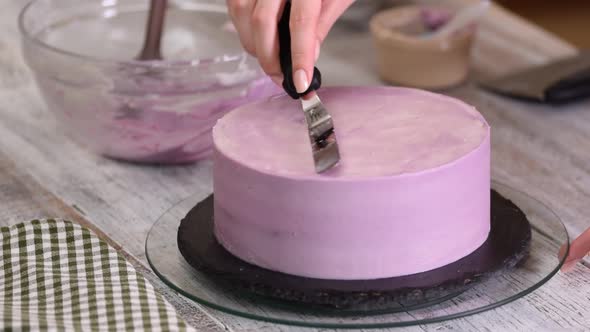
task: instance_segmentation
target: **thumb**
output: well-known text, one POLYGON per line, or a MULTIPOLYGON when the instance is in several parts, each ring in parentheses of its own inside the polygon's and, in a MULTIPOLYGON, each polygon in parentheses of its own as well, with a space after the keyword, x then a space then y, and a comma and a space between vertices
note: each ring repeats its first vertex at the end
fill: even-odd
POLYGON ((586 256, 590 251, 590 228, 589 228, 572 242, 569 253, 562 269, 566 272, 574 267, 576 263, 586 256))
POLYGON ((321 7, 321 2, 316 0, 301 0, 292 2, 290 21, 291 39, 291 53, 293 68, 293 78, 297 92, 302 93, 308 89, 311 80, 313 76, 316 52, 315 48, 317 44, 317 28, 321 7))

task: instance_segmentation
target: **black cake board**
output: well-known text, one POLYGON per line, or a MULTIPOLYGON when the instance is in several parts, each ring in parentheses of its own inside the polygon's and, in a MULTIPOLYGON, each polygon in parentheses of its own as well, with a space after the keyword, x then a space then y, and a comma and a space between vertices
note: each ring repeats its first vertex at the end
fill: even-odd
POLYGON ((218 243, 213 232, 213 195, 198 203, 180 223, 177 238, 179 250, 189 264, 229 291, 241 292, 245 296, 252 296, 276 306, 286 305, 290 308, 301 304, 307 309, 312 308, 354 313, 371 311, 376 312, 382 311, 389 312, 427 306, 444 301, 459 294, 490 276, 515 267, 527 258, 531 236, 531 229, 526 215, 512 202, 493 190, 491 196, 491 229, 487 240, 473 253, 451 264, 426 272, 390 278, 367 280, 335 280, 317 279, 290 275, 265 269, 248 263, 231 254, 218 243))

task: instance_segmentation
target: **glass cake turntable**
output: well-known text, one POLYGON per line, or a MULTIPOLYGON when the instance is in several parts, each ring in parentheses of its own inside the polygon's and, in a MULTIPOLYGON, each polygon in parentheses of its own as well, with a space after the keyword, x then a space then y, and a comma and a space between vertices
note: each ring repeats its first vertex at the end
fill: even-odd
POLYGON ((216 242, 212 233, 212 197, 191 196, 171 208, 152 227, 146 241, 146 255, 153 270, 165 283, 183 295, 199 303, 221 311, 252 319, 276 323, 310 327, 333 328, 381 328, 425 324, 467 316, 495 308, 527 295, 548 281, 561 267, 563 259, 557 257, 558 250, 569 242, 565 227, 554 213, 542 203, 525 194, 500 183, 492 182, 492 230, 486 243, 472 254, 456 262, 435 270, 403 277, 363 281, 335 281, 296 277, 259 268, 244 262, 228 253, 216 242))

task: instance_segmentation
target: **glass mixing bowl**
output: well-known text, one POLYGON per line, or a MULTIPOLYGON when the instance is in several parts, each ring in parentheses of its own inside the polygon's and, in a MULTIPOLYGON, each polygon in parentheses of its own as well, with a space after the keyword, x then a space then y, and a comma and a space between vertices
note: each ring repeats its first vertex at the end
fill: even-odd
POLYGON ((141 50, 150 0, 34 0, 24 8, 19 18, 24 58, 34 74, 39 88, 48 106, 71 137, 101 154, 114 158, 147 163, 187 163, 208 157, 212 148, 211 129, 218 119, 236 106, 278 93, 279 89, 261 71, 255 59, 243 52, 237 35, 229 22, 224 2, 219 0, 170 0, 162 43, 163 60, 141 62, 133 60, 141 50))

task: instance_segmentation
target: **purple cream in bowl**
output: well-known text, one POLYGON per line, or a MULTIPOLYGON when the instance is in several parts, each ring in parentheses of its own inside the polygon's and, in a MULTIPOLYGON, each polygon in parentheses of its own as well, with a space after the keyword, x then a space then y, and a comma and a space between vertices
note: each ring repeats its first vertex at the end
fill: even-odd
POLYGON ((36 0, 23 9, 19 19, 25 60, 32 70, 40 90, 50 110, 54 113, 64 129, 74 140, 105 156, 130 161, 148 163, 189 163, 208 157, 212 149, 211 129, 218 119, 237 106, 277 94, 281 91, 263 74, 255 60, 243 52, 236 33, 227 27, 228 19, 224 2, 219 0, 177 1, 171 3, 167 14, 162 47, 163 61, 140 62, 133 60, 141 48, 149 4, 148 0, 105 1, 81 0, 36 0))

